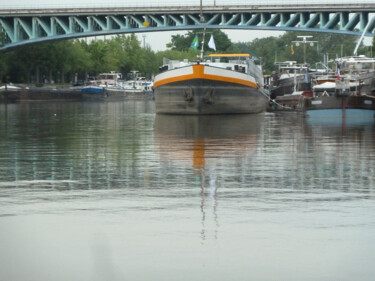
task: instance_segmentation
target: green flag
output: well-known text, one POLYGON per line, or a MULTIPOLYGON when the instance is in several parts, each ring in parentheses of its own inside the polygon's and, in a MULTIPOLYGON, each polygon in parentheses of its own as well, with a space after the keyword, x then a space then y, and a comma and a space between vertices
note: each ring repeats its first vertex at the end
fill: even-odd
POLYGON ((196 53, 199 45, 198 41, 198 37, 196 35, 192 42, 190 46, 192 48, 195 50, 196 53))

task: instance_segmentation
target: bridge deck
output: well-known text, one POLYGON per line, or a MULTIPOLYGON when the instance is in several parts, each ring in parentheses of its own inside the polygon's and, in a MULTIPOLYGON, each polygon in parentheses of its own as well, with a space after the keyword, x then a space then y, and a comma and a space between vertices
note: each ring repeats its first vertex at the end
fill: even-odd
MULTIPOLYGON (((201 11, 200 10, 200 6, 190 5, 183 5, 179 6, 172 6, 168 7, 162 6, 145 7, 121 6, 103 7, 81 8, 55 8, 13 9, 0 9, 0 16, 6 17, 21 16, 76 15, 96 15, 109 14, 111 15, 137 13, 135 14, 153 13, 157 14, 172 13, 183 13, 187 14, 201 11)), ((375 3, 367 3, 361 4, 357 3, 340 5, 327 3, 329 4, 319 4, 277 5, 245 5, 209 5, 203 7, 203 12, 207 13, 228 12, 273 12, 277 11, 290 12, 358 12, 362 11, 371 12, 375 12, 375 3)))

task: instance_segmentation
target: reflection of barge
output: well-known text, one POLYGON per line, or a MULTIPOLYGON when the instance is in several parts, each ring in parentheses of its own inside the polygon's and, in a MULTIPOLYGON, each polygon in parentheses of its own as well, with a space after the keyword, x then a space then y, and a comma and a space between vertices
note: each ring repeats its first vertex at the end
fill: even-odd
POLYGON ((249 55, 237 54, 228 54, 220 55, 217 54, 209 56, 216 61, 211 61, 194 63, 174 61, 170 61, 161 68, 165 71, 157 75, 154 81, 156 113, 175 114, 226 114, 249 113, 258 113, 264 111, 267 105, 267 98, 261 91, 263 84, 262 71, 249 57, 249 55), (219 60, 223 57, 229 62, 223 62, 219 60))
POLYGON ((158 114, 155 120, 155 147, 160 154, 163 160, 168 160, 177 161, 183 163, 192 163, 194 168, 203 168, 207 162, 216 162, 212 160, 243 158, 248 152, 253 153, 258 143, 258 131, 264 117, 264 114, 242 115, 231 115, 181 116, 174 116, 158 114))

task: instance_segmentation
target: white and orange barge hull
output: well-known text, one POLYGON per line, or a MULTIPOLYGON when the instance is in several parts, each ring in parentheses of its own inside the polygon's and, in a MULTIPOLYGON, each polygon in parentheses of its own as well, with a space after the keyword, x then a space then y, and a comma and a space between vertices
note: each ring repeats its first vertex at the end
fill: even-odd
POLYGON ((267 98, 259 89, 257 82, 251 75, 223 68, 202 64, 195 64, 166 71, 156 76, 154 82, 155 107, 157 113, 168 114, 238 114, 259 113, 265 110, 267 106, 267 98))

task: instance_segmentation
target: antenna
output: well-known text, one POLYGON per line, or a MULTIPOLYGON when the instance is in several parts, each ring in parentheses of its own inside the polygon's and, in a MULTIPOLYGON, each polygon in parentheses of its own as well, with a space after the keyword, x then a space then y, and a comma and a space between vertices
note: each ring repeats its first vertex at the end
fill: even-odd
POLYGON ((314 36, 310 36, 304 35, 302 36, 297 36, 297 38, 302 38, 302 41, 292 41, 292 43, 295 43, 297 47, 301 44, 304 44, 304 64, 306 64, 306 44, 309 44, 310 46, 314 46, 314 43, 318 43, 318 41, 309 41, 305 39, 311 38, 314 36))

